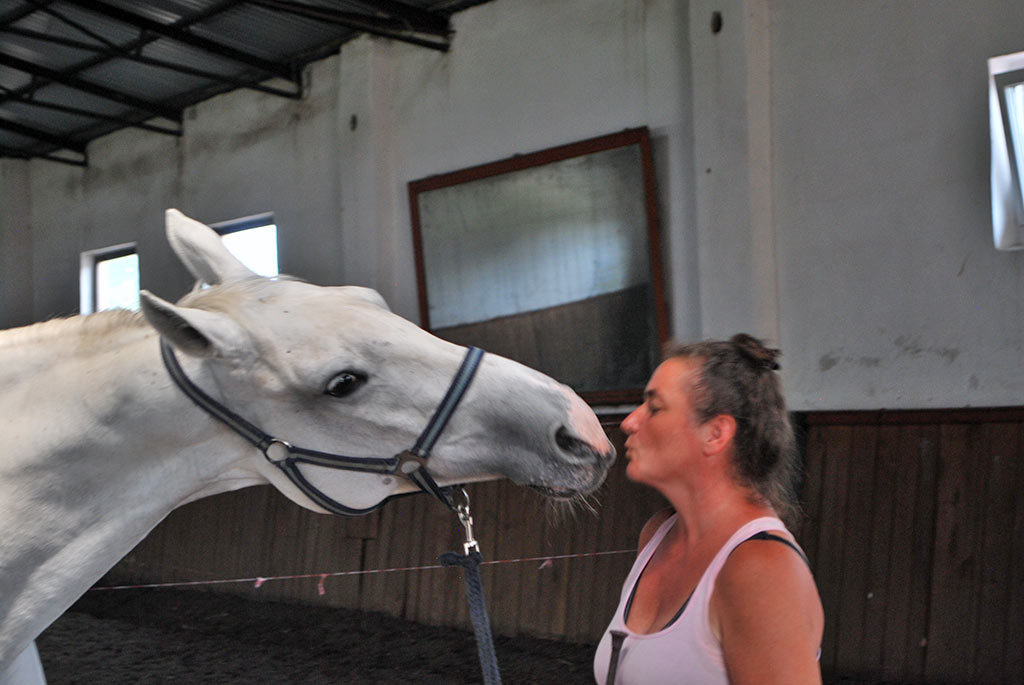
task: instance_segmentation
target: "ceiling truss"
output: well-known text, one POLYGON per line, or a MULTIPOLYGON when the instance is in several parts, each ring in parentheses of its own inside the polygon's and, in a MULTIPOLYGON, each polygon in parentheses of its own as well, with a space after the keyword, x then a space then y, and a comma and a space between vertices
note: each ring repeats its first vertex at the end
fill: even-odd
POLYGON ((220 93, 243 87, 283 98, 303 97, 302 67, 337 50, 343 42, 365 33, 444 52, 451 48, 451 13, 481 1, 446 3, 442 11, 435 2, 404 0, 222 0, 168 2, 161 0, 15 0, 15 8, 0 13, 0 157, 37 158, 84 166, 88 164, 87 142, 118 129, 132 127, 164 135, 181 136, 184 108, 220 93))

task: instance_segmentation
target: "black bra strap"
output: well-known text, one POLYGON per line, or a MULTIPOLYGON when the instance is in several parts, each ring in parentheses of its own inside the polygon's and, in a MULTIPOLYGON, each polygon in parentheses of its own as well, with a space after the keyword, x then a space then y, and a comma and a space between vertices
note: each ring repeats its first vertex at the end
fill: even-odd
POLYGON ((771 540, 783 543, 788 546, 796 552, 810 568, 810 563, 803 551, 796 545, 788 539, 767 531, 762 531, 755 534, 743 541, 745 542, 752 540, 771 540))

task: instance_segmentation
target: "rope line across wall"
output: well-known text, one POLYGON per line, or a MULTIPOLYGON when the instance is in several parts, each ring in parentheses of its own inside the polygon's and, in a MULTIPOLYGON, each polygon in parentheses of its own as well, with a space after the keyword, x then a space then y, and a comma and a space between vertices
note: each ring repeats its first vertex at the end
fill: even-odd
MULTIPOLYGON (((202 586, 245 583, 254 583, 254 589, 258 589, 266 582, 278 580, 311 579, 319 579, 318 590, 319 595, 325 594, 324 582, 327 578, 349 576, 429 570, 446 568, 440 564, 431 565, 378 569, 299 574, 263 577, 263 576, 242 578, 168 582, 91 587, 89 591, 102 591, 202 586)), ((581 553, 547 556, 528 557, 504 560, 483 561, 481 565, 490 565, 534 562, 539 561, 538 570, 551 566, 554 561, 559 560, 621 554, 636 554, 636 549, 581 553)))

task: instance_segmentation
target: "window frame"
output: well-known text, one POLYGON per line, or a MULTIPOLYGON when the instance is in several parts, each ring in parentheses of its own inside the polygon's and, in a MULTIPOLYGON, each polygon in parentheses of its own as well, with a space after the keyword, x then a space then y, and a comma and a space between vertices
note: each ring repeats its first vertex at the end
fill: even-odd
POLYGON ((139 270, 141 274, 141 260, 136 242, 129 242, 82 252, 80 256, 80 314, 87 315, 101 311, 98 307, 99 288, 98 277, 98 266, 100 262, 135 254, 140 263, 139 270))
MULTIPOLYGON (((276 235, 279 237, 279 228, 273 212, 266 212, 210 224, 210 227, 223 237, 228 235, 266 226, 273 225, 277 231, 276 235)), ((275 240, 275 259, 278 265, 278 275, 280 275, 280 259, 279 240, 275 240)))
MULTIPOLYGON (((1024 86, 1024 51, 988 59, 991 156, 990 180, 991 190, 993 243, 998 250, 1024 250, 1024 179, 1020 176, 1024 161, 1017 158, 1018 147, 1015 143, 1007 97, 1007 88, 1019 84, 1024 86)), ((1020 121, 1018 131, 1019 135, 1024 137, 1024 121, 1020 121)), ((1024 138, 1018 143, 1024 149, 1024 138)))

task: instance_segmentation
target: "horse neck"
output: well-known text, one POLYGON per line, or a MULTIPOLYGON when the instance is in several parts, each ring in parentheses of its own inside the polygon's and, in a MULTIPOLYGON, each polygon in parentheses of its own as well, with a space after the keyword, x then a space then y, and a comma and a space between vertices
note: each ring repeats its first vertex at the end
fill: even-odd
MULTIPOLYGON (((245 453, 245 444, 224 430, 193 405, 172 383, 160 361, 157 337, 140 324, 112 327, 99 338, 86 326, 65 323, 52 337, 39 330, 21 336, 31 340, 31 352, 0 338, 0 350, 0 368, 6 369, 0 394, 0 424, 6 437, 0 445, 0 602, 0 665, 14 655, 5 653, 31 640, 132 548, 174 508, 193 499, 261 482, 260 478, 232 466, 245 453)), ((202 378, 200 369, 186 362, 190 372, 202 378)))

